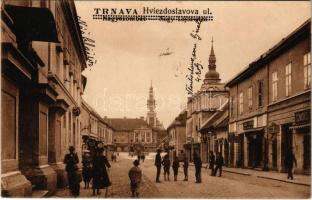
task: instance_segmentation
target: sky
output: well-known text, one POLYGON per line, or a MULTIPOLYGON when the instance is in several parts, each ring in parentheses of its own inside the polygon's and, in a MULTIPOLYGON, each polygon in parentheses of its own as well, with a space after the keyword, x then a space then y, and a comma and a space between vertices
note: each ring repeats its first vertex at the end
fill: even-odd
MULTIPOLYGON (((185 87, 189 83, 186 77, 189 73, 187 69, 190 65, 194 43, 197 43, 196 53, 197 59, 203 66, 201 80, 208 70, 208 60, 212 43, 212 36, 217 68, 222 82, 226 82, 232 79, 235 75, 302 24, 311 16, 309 1, 301 2, 283 1, 275 2, 271 1, 257 2, 238 1, 222 2, 207 1, 193 2, 171 1, 159 2, 155 1, 147 2, 122 1, 118 2, 102 1, 75 1, 78 16, 88 24, 89 37, 95 40, 95 48, 96 64, 90 68, 86 69, 83 73, 87 78, 87 84, 83 97, 101 116, 116 117, 138 118, 142 116, 146 117, 147 109, 146 105, 149 89, 152 84, 156 101, 156 110, 158 119, 167 127, 186 106, 187 94, 185 87), (209 8, 214 18, 213 21, 203 22, 199 30, 201 41, 195 41, 189 34, 196 29, 196 22, 175 22, 171 23, 154 21, 142 22, 109 22, 91 19, 95 8, 136 8, 140 13, 143 7, 156 8, 179 8, 202 9, 209 8), (173 53, 167 56, 158 56, 168 50, 173 53)), ((198 90, 202 84, 202 80, 198 82, 194 81, 194 93, 198 90)))

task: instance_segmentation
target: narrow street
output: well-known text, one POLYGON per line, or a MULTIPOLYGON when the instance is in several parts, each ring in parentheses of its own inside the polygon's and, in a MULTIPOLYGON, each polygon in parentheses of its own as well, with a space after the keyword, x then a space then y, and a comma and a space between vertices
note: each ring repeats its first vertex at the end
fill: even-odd
MULTIPOLYGON (((140 166, 143 172, 143 182, 140 189, 141 198, 208 198, 308 198, 310 195, 310 187, 302 185, 298 185, 272 180, 264 179, 225 172, 223 173, 222 177, 211 177, 209 174, 211 171, 203 168, 202 173, 202 184, 195 184, 194 167, 189 167, 189 181, 187 182, 183 181, 184 178, 182 168, 180 168, 177 182, 173 182, 173 176, 171 173, 171 181, 164 183, 162 173, 161 176, 161 183, 155 183, 155 171, 153 153, 151 155, 147 157, 144 163, 142 161, 140 166)), ((128 171, 132 165, 132 161, 137 157, 130 158, 125 154, 121 154, 116 163, 111 163, 112 167, 110 173, 113 185, 109 189, 109 198, 127 198, 131 196, 130 191, 128 175, 128 171)), ((80 197, 92 197, 92 190, 81 189, 81 193, 80 197)), ((68 189, 58 191, 55 195, 55 197, 65 197, 69 195, 68 189)), ((97 197, 104 198, 104 191, 97 197)), ((83 182, 80 187, 83 188, 83 182)))

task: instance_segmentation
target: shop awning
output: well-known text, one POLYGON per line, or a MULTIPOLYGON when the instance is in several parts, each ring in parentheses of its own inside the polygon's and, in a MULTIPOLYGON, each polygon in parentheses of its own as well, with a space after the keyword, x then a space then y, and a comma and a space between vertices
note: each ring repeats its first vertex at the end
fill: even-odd
POLYGON ((295 125, 288 128, 290 129, 295 129, 306 128, 311 126, 311 124, 305 124, 301 125, 295 125))
POLYGON ((52 12, 47 8, 26 7, 18 6, 6 5, 4 9, 9 15, 13 21, 14 25, 14 30, 15 34, 27 41, 39 41, 52 42, 59 43, 55 21, 52 12))

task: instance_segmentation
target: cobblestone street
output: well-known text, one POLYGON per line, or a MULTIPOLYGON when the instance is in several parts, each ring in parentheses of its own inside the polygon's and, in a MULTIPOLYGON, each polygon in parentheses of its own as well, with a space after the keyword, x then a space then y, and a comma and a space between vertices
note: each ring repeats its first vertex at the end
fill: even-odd
MULTIPOLYGON (((143 172, 143 183, 141 184, 140 193, 142 198, 159 198, 163 197, 172 198, 309 198, 310 194, 310 186, 299 185, 272 180, 263 179, 255 177, 224 172, 222 177, 213 177, 209 176, 210 170, 203 168, 202 173, 202 184, 195 184, 194 168, 191 166, 189 170, 189 181, 187 182, 183 181, 183 173, 181 167, 179 171, 178 181, 174 183, 172 173, 170 182, 163 182, 163 177, 161 174, 161 183, 155 183, 155 170, 153 157, 151 154, 140 166, 143 172)), ((112 163, 112 167, 110 171, 110 175, 113 183, 109 190, 109 198, 127 198, 131 196, 129 186, 128 171, 132 165, 132 161, 136 157, 130 158, 122 153, 116 163, 112 163)), ((80 197, 92 197, 92 190, 81 189, 81 193, 80 197)), ((55 197, 65 197, 69 195, 68 189, 58 191, 55 195, 55 197)), ((97 197, 104 198, 104 191, 97 197)), ((80 187, 83 188, 83 183, 80 187)))

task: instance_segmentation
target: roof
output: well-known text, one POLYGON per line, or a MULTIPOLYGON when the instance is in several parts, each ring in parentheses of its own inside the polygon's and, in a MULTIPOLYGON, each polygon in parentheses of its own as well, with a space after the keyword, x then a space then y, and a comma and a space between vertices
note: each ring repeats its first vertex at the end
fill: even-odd
POLYGON ((104 121, 108 123, 114 130, 119 131, 133 131, 134 129, 145 128, 151 128, 147 123, 145 120, 137 118, 105 118, 104 121))
POLYGON ((174 126, 186 126, 187 111, 185 109, 180 113, 179 114, 168 127, 167 129, 169 129, 174 126))
POLYGON ((263 67, 269 62, 289 48, 292 44, 305 37, 310 37, 310 34, 311 18, 307 20, 300 26, 291 33, 285 38, 284 38, 279 42, 267 51, 254 61, 252 62, 245 68, 229 81, 224 85, 229 87, 233 85, 242 81, 247 78, 252 74, 253 74, 258 70, 263 67))
POLYGON ((228 113, 229 101, 227 100, 221 107, 220 111, 215 112, 209 119, 205 121, 200 129, 200 132, 204 131, 206 129, 214 128, 223 127, 225 122, 228 117, 228 113))

